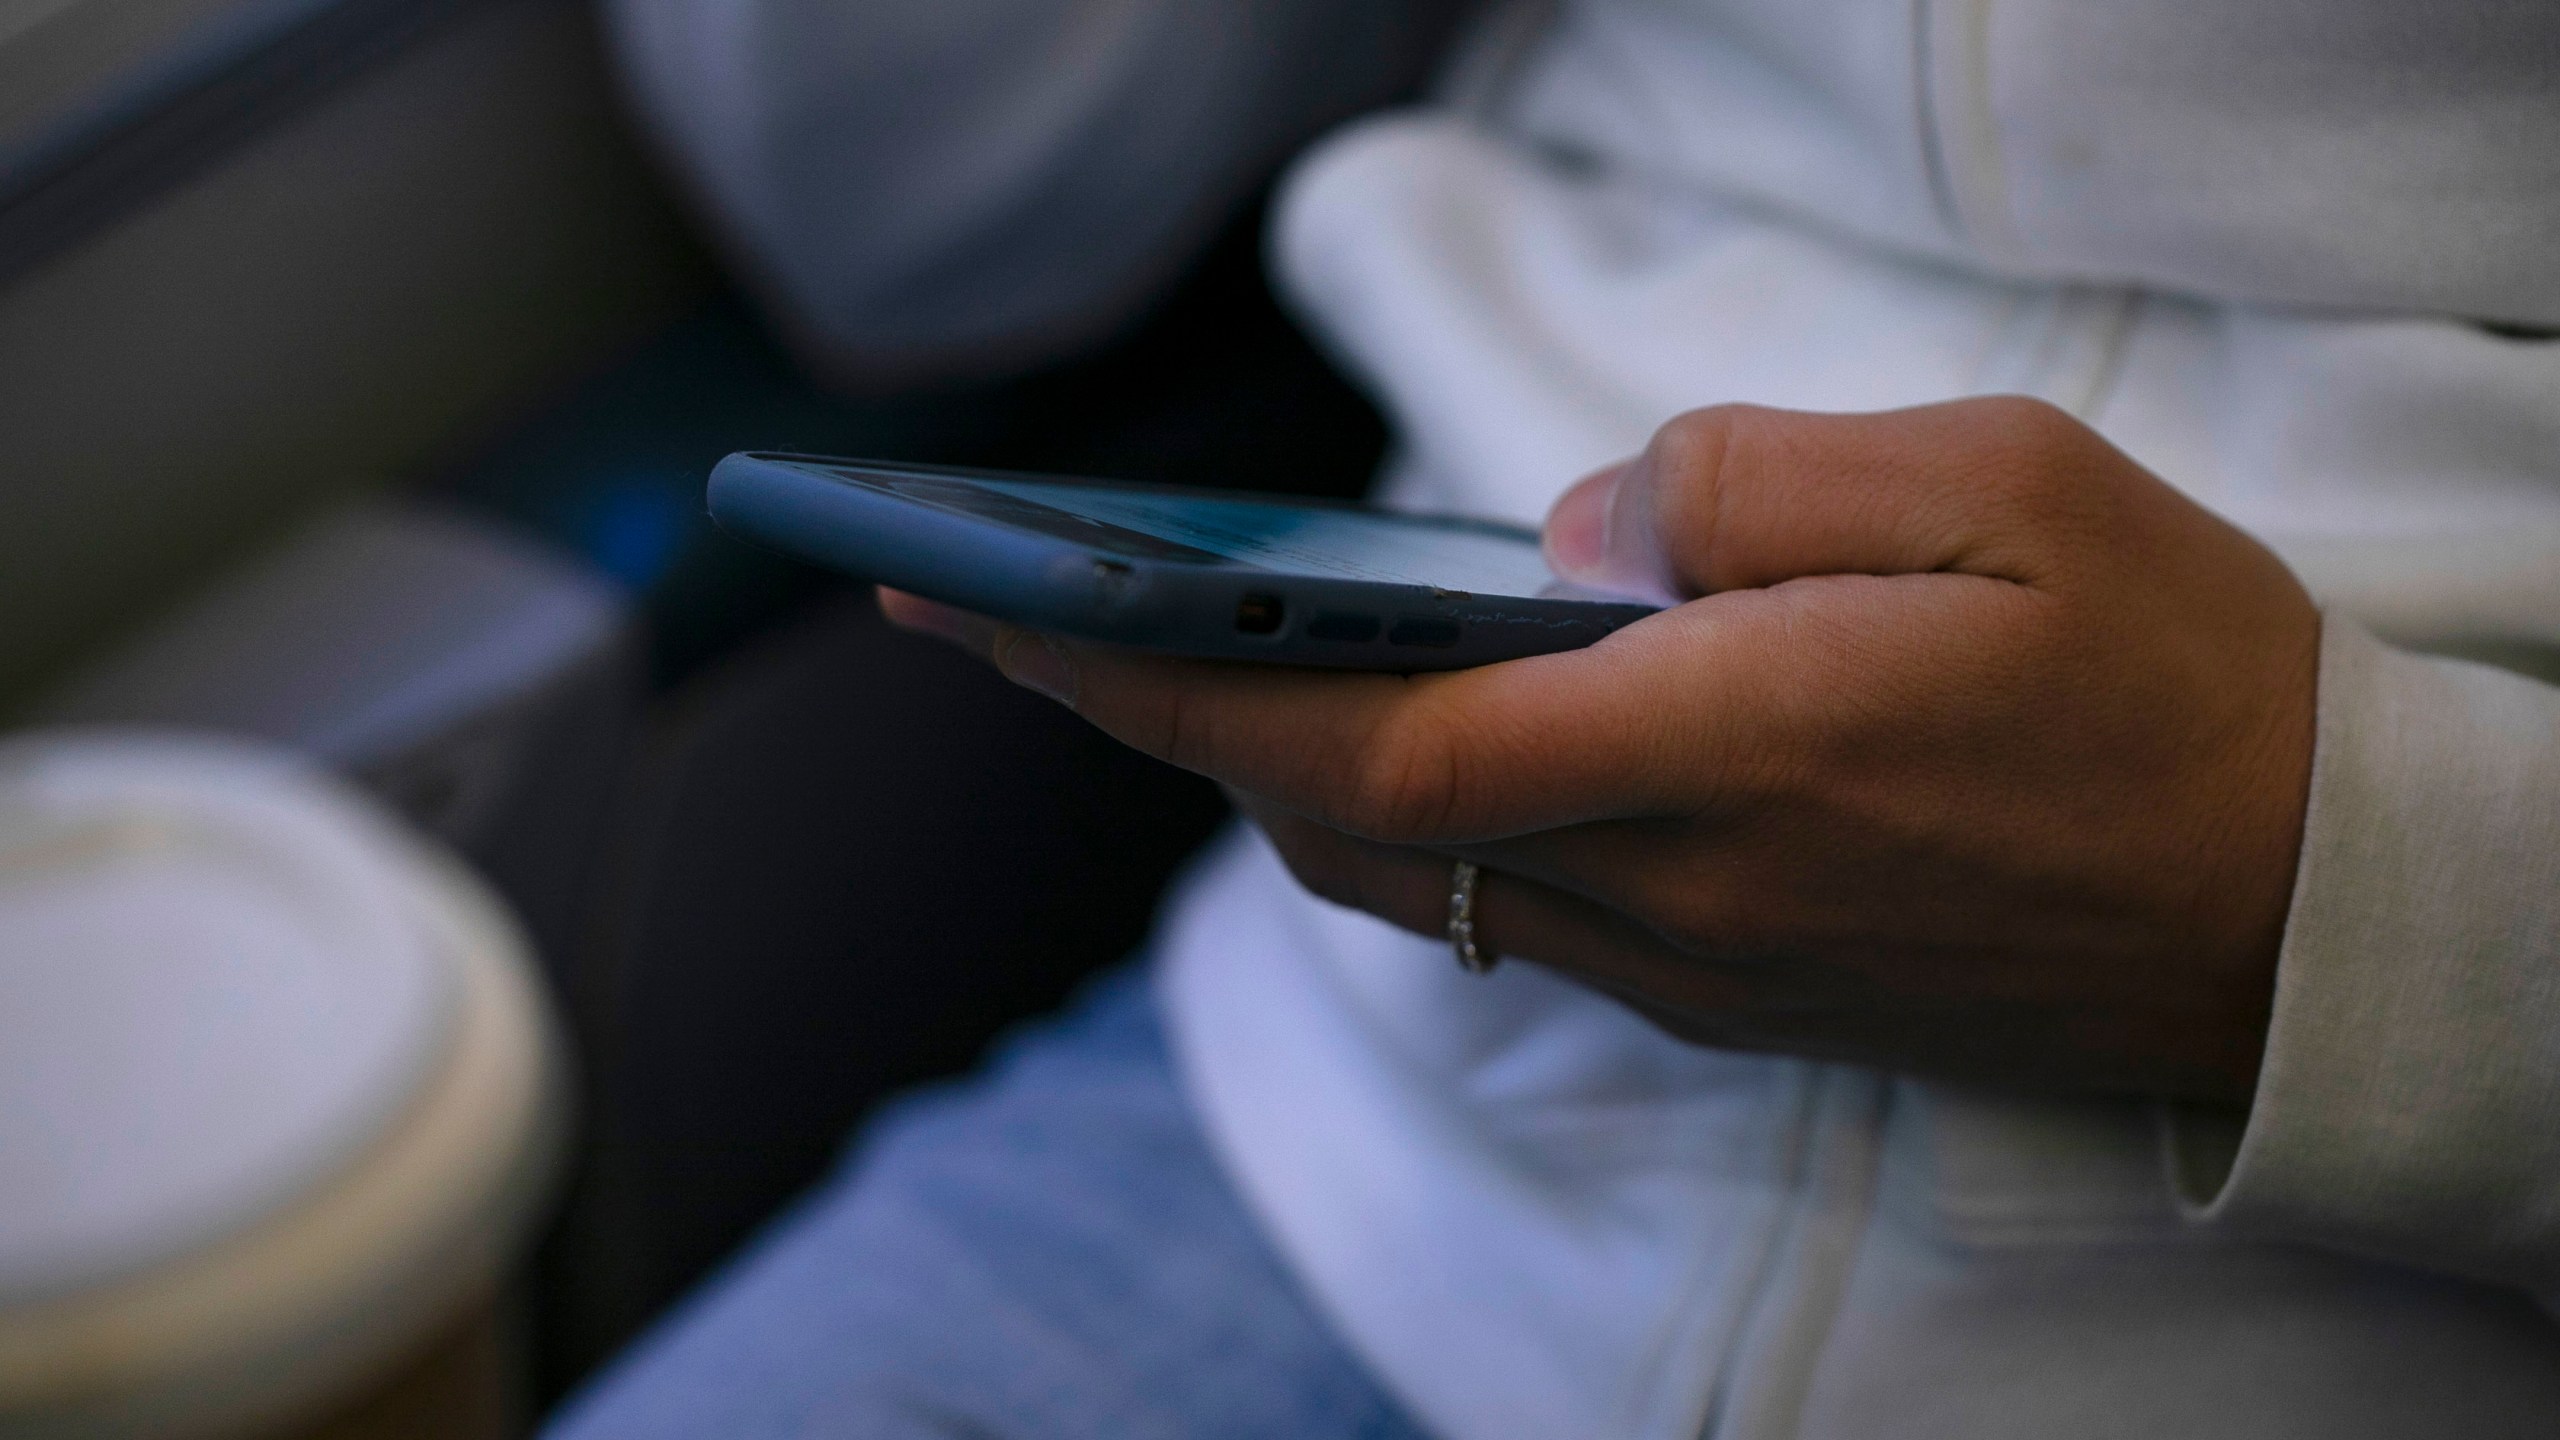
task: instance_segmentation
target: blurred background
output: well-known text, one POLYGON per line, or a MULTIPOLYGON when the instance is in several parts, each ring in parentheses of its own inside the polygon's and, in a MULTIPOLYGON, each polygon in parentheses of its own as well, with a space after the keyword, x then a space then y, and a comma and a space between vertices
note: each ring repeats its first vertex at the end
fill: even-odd
MULTIPOLYGON (((1138 944, 1163 883, 1224 816, 1213 788, 1120 750, 951 652, 884 628, 862 588, 723 539, 702 517, 702 478, 731 449, 791 449, 1354 496, 1379 461, 1379 420, 1280 315, 1260 276, 1258 189, 1238 199, 1163 299, 1071 353, 932 387, 828 384, 775 339, 647 153, 584 0, 0 0, 0 698, 16 736, 0 765, 0 1029, 0 1235, 0 1393, 0 1434, 484 1435, 518 1432, 820 1174, 882 1096, 965 1068, 998 1035, 1138 944), (174 968, 208 933, 145 871, 186 825, 244 856, 263 806, 299 807, 357 865, 410 876, 462 858, 457 891, 416 880, 420 914, 503 916, 449 952, 516 957, 457 981, 417 1060, 313 1061, 294 1086, 393 1072, 408 1077, 293 1174, 252 1174, 220 1225, 196 1214, 219 1166, 248 1167, 224 1124, 302 1142, 258 1089, 203 1084, 225 1045, 324 1054, 389 982, 320 1006, 279 988, 266 1028, 220 1020, 265 973, 250 967, 194 1003, 110 919, 150 911, 174 968), (392 1325, 341 1251, 286 1302, 241 1247, 302 1224, 287 1252, 313 1255, 321 1205, 449 1110, 492 1176, 453 1211, 486 1277, 392 1325), (118 736, 134 725, 231 738, 205 771, 118 736), (93 940, 133 978, 84 990, 65 978, 93 940), (516 1075, 511 1100, 456 1101, 466 1072, 516 1075), (374 1327, 341 1361, 279 1361, 374 1327), (155 1136, 187 1094, 192 1141, 155 1136), (56 1222, 104 1257, 69 1265, 56 1222), (168 1193, 110 1225, 129 1189, 168 1193), (83 1185, 63 1178, 125 1142, 83 1185)), ((1361 102, 1389 100, 1410 77, 1382 72, 1361 102)))

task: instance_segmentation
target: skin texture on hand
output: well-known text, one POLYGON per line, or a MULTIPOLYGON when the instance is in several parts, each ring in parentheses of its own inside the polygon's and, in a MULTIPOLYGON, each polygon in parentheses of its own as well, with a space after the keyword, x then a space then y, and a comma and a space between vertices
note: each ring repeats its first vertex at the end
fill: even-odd
POLYGON ((1683 599, 1587 649, 1458 672, 1400 677, 1168 659, 1019 631, 901 595, 884 596, 893 618, 958 639, 1130 745, 1224 782, 1312 891, 1426 935, 1442 931, 1453 859, 1482 865, 1477 932, 1488 948, 1577 976, 1697 1043, 1836 1059, 2036 1091, 2246 1102, 2261 1055, 2310 778, 2320 618, 2276 557, 2048 405, 1994 397, 1865 416, 1717 406, 1673 419, 1638 458, 1585 479, 1559 501, 1546 529, 1550 562, 1567 578, 1683 599))

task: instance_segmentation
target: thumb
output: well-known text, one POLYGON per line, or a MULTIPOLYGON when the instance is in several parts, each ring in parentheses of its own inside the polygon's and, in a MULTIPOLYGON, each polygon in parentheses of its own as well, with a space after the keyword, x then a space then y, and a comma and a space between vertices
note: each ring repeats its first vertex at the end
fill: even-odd
POLYGON ((1677 604, 1697 593, 1683 586, 1665 549, 1652 532, 1652 506, 1630 503, 1622 514, 1617 501, 1632 488, 1622 482, 1643 462, 1639 459, 1607 467, 1579 480, 1558 499, 1546 520, 1542 540, 1548 566, 1556 575, 1581 587, 1667 605, 1677 604))
POLYGON ((2116 471, 2132 467, 2086 427, 2042 402, 1997 396, 1874 414, 1826 415, 1735 405, 1689 412, 1663 425, 1639 457, 1586 478, 1567 492, 1550 515, 1545 539, 1549 562, 1561 578, 1581 585, 1678 599, 1826 574, 1896 575, 1947 571, 2038 583, 2051 564, 2049 538, 2063 512, 2088 510, 2124 499, 2116 471))

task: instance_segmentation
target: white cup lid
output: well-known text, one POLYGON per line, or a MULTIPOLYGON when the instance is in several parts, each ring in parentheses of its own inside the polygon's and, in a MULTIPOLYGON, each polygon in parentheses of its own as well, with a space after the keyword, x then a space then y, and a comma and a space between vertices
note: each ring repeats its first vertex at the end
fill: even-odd
POLYGON ((97 1287, 215 1242, 322 1184, 383 1133, 442 1058, 458 996, 454 962, 419 925, 383 821, 324 781, 273 755, 211 740, 63 732, 0 743, 0 1309, 97 1287))

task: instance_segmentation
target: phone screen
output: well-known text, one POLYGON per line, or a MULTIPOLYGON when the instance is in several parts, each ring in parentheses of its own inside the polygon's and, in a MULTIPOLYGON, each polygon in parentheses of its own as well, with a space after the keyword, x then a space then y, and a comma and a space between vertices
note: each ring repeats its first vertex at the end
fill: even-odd
POLYGON ((1557 588, 1532 532, 1488 522, 1172 493, 1144 489, 1005 478, 954 477, 824 467, 843 479, 945 508, 1139 558, 1244 565, 1271 572, 1424 586, 1489 595, 1535 597, 1557 588))

